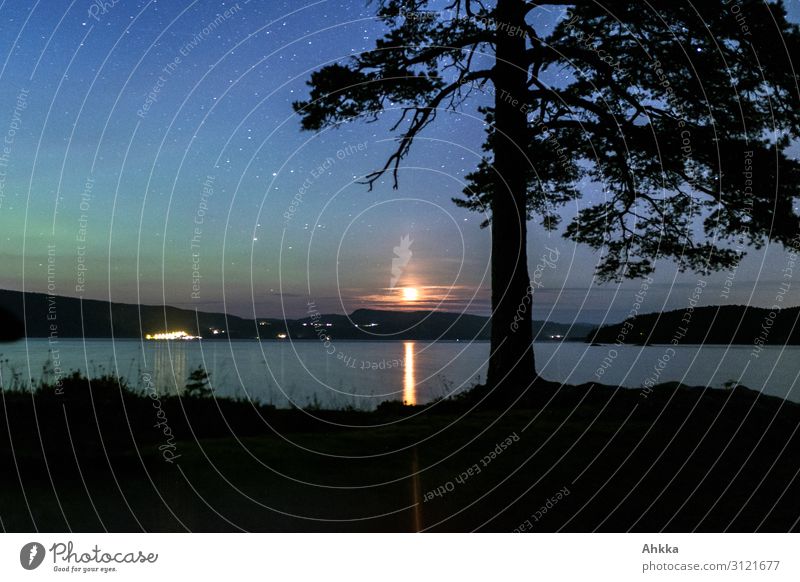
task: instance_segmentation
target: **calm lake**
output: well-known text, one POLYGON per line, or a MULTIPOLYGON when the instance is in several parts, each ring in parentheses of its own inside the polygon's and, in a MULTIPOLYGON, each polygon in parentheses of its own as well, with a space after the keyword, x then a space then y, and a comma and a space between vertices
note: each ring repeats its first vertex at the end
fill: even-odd
MULTIPOLYGON (((33 339, 0 346, 0 382, 4 388, 11 386, 14 377, 53 380, 55 365, 65 372, 79 370, 92 376, 115 372, 141 387, 143 374, 148 374, 162 393, 173 393, 184 386, 191 371, 201 365, 211 373, 211 384, 218 395, 246 397, 281 406, 318 404, 322 406, 372 408, 383 400, 404 400, 410 403, 422 403, 463 390, 485 378, 489 344, 484 342, 392 342, 334 341, 326 346, 318 341, 212 341, 164 342, 132 340, 61 340, 50 346, 47 339, 33 339)), ((534 348, 540 374, 550 380, 577 384, 594 381, 640 389, 645 382, 681 381, 690 385, 722 386, 733 380, 754 389, 800 402, 800 389, 795 387, 800 373, 800 347, 766 347, 755 357, 750 346, 623 346, 592 346, 582 343, 541 342, 534 348)))

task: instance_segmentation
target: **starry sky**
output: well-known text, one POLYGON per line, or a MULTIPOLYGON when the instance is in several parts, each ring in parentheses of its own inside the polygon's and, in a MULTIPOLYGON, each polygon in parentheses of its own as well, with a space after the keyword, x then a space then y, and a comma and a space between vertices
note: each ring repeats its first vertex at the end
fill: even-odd
MULTIPOLYGON (((364 0, 199 2, 41 0, 0 3, 0 127, 6 150, 0 161, 0 287, 88 298, 226 311, 242 316, 305 316, 309 299, 323 312, 349 312, 358 308, 433 308, 489 314, 489 231, 478 227, 483 217, 452 205, 481 154, 484 124, 474 108, 443 116, 427 130, 403 164, 398 190, 386 179, 370 191, 358 181, 382 164, 393 147, 388 129, 395 119, 391 112, 373 123, 354 123, 318 134, 303 132, 290 104, 307 96, 306 80, 314 69, 372 47, 382 30, 364 0), (414 301, 403 301, 404 287, 420 292, 414 301)), ((627 315, 640 281, 598 285, 591 276, 597 255, 531 223, 529 247, 530 270, 539 273, 534 318, 561 321, 617 321, 627 315), (559 258, 543 265, 543 254, 559 258)), ((743 303, 770 305, 788 257, 784 250, 772 247, 751 252, 736 272, 713 275, 700 304, 743 303)), ((642 308, 647 311, 685 306, 697 279, 663 262, 642 308)), ((800 21, 800 1, 788 2, 792 21, 800 21)), ((537 26, 549 27, 559 16, 545 14, 537 26)), ((573 216, 585 201, 564 209, 564 217, 573 216)), ((488 97, 478 95, 473 106, 488 103, 488 97)))

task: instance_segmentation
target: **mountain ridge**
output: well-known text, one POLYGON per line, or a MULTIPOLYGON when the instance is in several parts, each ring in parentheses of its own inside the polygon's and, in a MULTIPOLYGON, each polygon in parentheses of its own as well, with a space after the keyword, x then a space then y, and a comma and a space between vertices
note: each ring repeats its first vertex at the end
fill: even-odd
MULTIPOLYGON (((225 313, 201 311, 162 305, 141 305, 0 289, 0 308, 18 316, 23 313, 27 337, 82 338, 140 338, 147 334, 180 330, 203 338, 262 339, 281 339, 282 334, 291 339, 325 339, 328 335, 335 339, 388 340, 412 339, 419 340, 489 340, 489 317, 476 315, 434 311, 398 311, 360 308, 347 315, 314 313, 299 319, 261 318, 251 319, 225 313)), ((535 321, 534 325, 542 340, 557 336, 581 342, 594 326, 586 323, 569 324, 535 321)))
POLYGON ((739 305, 727 305, 678 309, 659 313, 641 314, 618 323, 597 327, 588 334, 587 340, 594 343, 651 344, 665 344, 782 345, 800 345, 800 307, 789 307, 778 309, 739 305))

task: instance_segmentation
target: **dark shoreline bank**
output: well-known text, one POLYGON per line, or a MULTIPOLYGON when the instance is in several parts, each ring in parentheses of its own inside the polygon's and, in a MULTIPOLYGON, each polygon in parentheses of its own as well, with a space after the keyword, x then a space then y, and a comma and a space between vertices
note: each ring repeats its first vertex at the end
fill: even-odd
POLYGON ((434 531, 512 531, 529 519, 534 531, 797 531, 800 517, 800 437, 800 405, 740 387, 730 390, 691 388, 674 384, 657 385, 650 394, 600 385, 564 386, 540 381, 514 407, 482 400, 486 389, 478 388, 459 397, 422 406, 385 403, 372 412, 351 410, 281 409, 222 398, 158 397, 122 389, 114 377, 87 380, 77 375, 66 379, 58 395, 53 387, 41 387, 36 393, 4 391, 0 402, 9 430, 0 431, 3 479, 0 514, 7 531, 140 531, 234 531, 408 531, 414 522, 434 531), (477 474, 459 484, 457 478, 515 433, 519 437, 477 474), (549 497, 566 486, 571 494, 534 523, 530 518, 549 497), (438 487, 457 483, 443 496, 434 495, 438 487))

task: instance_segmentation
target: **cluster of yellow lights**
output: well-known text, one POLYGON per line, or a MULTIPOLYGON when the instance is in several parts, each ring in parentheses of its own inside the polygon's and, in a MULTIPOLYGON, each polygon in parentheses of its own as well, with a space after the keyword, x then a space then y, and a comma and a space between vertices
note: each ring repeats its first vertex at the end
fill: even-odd
POLYGON ((193 336, 184 331, 169 331, 167 332, 163 332, 152 334, 146 334, 145 337, 146 340, 187 340, 202 339, 198 336, 193 336))

